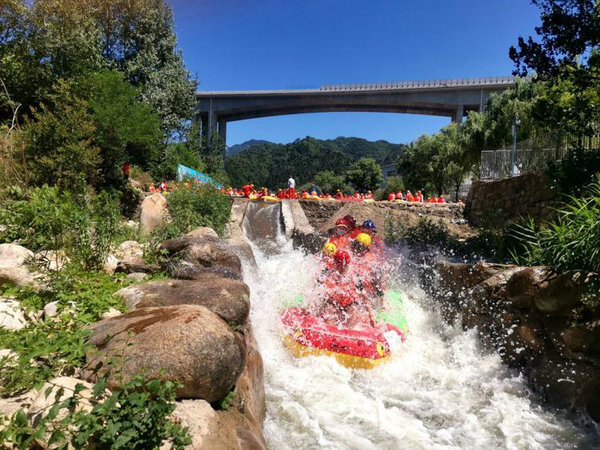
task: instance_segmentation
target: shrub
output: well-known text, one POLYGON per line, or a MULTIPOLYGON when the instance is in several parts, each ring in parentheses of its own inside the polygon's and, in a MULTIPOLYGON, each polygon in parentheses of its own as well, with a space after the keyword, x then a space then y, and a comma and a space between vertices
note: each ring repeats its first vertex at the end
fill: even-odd
POLYGON ((598 174, 594 183, 589 187, 585 196, 581 197, 571 196, 569 203, 564 205, 558 212, 558 216, 555 221, 539 229, 533 220, 516 228, 514 235, 525 245, 521 253, 513 253, 514 260, 520 265, 548 265, 556 268, 560 271, 566 271, 577 270, 600 273, 600 174, 598 174))
POLYGON ((106 380, 102 379, 93 387, 91 398, 87 401, 94 406, 89 411, 76 407, 81 400, 82 385, 76 385, 74 396, 63 399, 60 390, 56 396, 56 402, 41 419, 35 428, 31 427, 23 410, 18 410, 0 432, 0 441, 11 441, 20 448, 29 448, 40 442, 67 448, 69 443, 71 448, 149 449, 158 448, 168 441, 170 448, 181 449, 192 442, 188 430, 168 418, 175 408, 175 384, 169 381, 152 380, 147 382, 140 376, 136 376, 121 389, 113 392, 107 398, 105 392, 106 380))
POLYGON ((390 193, 396 193, 399 191, 404 191, 405 187, 401 176, 392 176, 388 177, 386 185, 384 189, 378 190, 376 196, 377 200, 387 200, 390 193))
POLYGON ((568 152, 562 160, 555 162, 550 162, 547 170, 547 174, 553 186, 561 193, 576 196, 584 194, 590 184, 594 182, 596 174, 600 172, 600 150, 593 150, 575 149, 568 152))
POLYGON ((175 191, 170 194, 168 200, 169 206, 169 210, 172 220, 170 227, 171 231, 178 235, 186 233, 198 227, 204 226, 213 228, 219 235, 223 235, 229 219, 231 205, 230 201, 227 197, 211 186, 205 185, 196 185, 188 189, 184 183, 180 183, 175 191))
POLYGON ((331 171, 323 171, 316 174, 314 178, 314 183, 320 188, 323 193, 328 193, 334 195, 338 189, 343 192, 349 192, 350 189, 345 180, 345 175, 336 175, 331 171))
POLYGON ((32 176, 32 182, 39 186, 46 184, 51 185, 56 185, 63 188, 72 188, 78 184, 82 178, 89 184, 97 183, 100 175, 99 170, 101 161, 100 149, 93 144, 96 128, 87 110, 88 104, 83 100, 75 96, 71 91, 71 86, 65 82, 59 82, 56 88, 57 92, 53 99, 53 105, 43 104, 33 110, 32 115, 23 128, 25 147, 25 153, 28 169, 32 176))
POLYGON ((153 185, 154 181, 150 173, 143 171, 139 166, 133 165, 135 166, 131 166, 130 173, 130 178, 140 183, 143 189, 147 191, 149 187, 153 185))
POLYGON ((6 228, 0 235, 0 242, 8 242, 17 241, 32 251, 45 250, 63 250, 76 259, 87 269, 99 268, 103 263, 112 241, 118 233, 119 209, 117 198, 105 192, 95 195, 85 189, 79 189, 78 193, 63 192, 57 187, 44 186, 26 191, 18 189, 12 191, 11 199, 0 206, 0 221, 6 228))

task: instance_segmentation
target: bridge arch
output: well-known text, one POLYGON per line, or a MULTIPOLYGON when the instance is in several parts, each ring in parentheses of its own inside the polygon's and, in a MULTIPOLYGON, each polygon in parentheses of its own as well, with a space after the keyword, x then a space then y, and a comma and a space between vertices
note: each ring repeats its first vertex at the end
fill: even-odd
POLYGON ((515 85, 515 79, 511 77, 490 77, 469 79, 421 81, 393 83, 338 85, 323 86, 319 89, 256 91, 226 91, 200 92, 196 94, 197 102, 196 117, 202 121, 203 134, 209 136, 216 130, 225 142, 227 122, 281 115, 321 112, 380 112, 422 114, 449 117, 456 122, 461 122, 465 114, 472 110, 481 111, 492 93, 503 91, 515 85))

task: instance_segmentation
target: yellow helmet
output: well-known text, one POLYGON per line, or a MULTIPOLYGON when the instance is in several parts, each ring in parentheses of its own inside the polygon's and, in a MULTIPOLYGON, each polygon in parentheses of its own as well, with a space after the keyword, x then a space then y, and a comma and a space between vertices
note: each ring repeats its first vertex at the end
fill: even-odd
POLYGON ((366 247, 370 247, 371 243, 371 238, 368 234, 364 233, 361 233, 357 236, 356 236, 355 240, 366 247))
POLYGON ((324 245, 323 249, 323 253, 327 255, 333 255, 335 254, 337 250, 337 246, 333 243, 332 242, 328 242, 324 245))

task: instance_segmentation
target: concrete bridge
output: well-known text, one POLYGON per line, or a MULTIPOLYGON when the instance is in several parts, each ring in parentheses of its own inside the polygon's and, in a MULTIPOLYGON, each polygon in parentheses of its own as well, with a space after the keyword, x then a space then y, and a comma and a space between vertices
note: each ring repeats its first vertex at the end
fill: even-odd
POLYGON ((278 115, 321 112, 386 112, 433 115, 449 117, 456 122, 462 122, 462 118, 470 111, 482 111, 490 95, 501 92, 515 85, 515 79, 511 77, 487 77, 482 78, 366 84, 327 85, 317 89, 283 90, 230 91, 198 92, 196 95, 198 103, 196 115, 201 121, 204 135, 209 137, 216 130, 225 143, 227 122, 278 115))

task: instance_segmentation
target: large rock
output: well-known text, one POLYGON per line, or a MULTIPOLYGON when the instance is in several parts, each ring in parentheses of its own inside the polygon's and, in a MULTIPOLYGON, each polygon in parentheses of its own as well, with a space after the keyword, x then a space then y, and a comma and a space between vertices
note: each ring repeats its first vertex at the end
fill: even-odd
POLYGON ((221 278, 211 275, 205 275, 203 278, 191 281, 187 280, 164 280, 148 282, 127 287, 115 293, 123 297, 128 307, 132 309, 137 308, 171 306, 186 304, 204 306, 227 322, 238 325, 245 323, 249 312, 249 289, 243 282, 225 278, 221 278))
POLYGON ((120 261, 136 261, 143 260, 144 254, 144 250, 141 244, 133 240, 122 242, 114 252, 115 257, 120 261))
POLYGON ((164 224, 168 214, 167 200, 161 193, 155 193, 144 199, 141 205, 140 226, 139 230, 141 234, 146 234, 150 233, 155 229, 164 224))
POLYGON ((228 268, 237 272, 241 272, 241 262, 238 256, 225 244, 219 241, 206 241, 202 242, 198 242, 188 247, 182 253, 183 260, 205 267, 223 267, 228 268))
POLYGON ((168 379, 183 384, 177 390, 178 398, 194 398, 214 402, 222 399, 233 388, 245 365, 245 350, 243 341, 233 332, 228 324, 204 307, 192 305, 144 308, 110 319, 100 321, 92 326, 89 342, 96 347, 96 351, 89 351, 85 375, 88 380, 94 382, 104 375, 108 376, 108 388, 117 388, 137 374, 143 373, 147 379, 168 379))
POLYGON ((177 238, 164 241, 161 245, 162 250, 166 251, 171 256, 177 256, 190 263, 198 266, 210 268, 217 267, 222 267, 227 268, 237 273, 241 273, 241 262, 239 258, 231 248, 226 244, 219 240, 218 236, 211 228, 201 227, 183 236, 177 238))
POLYGON ((9 268, 13 268, 23 266, 33 259, 34 255, 31 251, 20 245, 7 243, 8 244, 0 244, 0 269, 9 268))
POLYGON ((36 285, 37 274, 29 270, 27 266, 29 262, 34 260, 34 254, 26 248, 16 244, 0 244, 0 286, 5 285, 23 287, 29 285, 36 285))
POLYGON ((242 274, 239 272, 223 266, 209 267, 204 267, 185 261, 179 261, 175 266, 172 272, 172 276, 177 279, 186 280, 199 280, 204 278, 209 275, 232 279, 242 281, 243 279, 242 274))
POLYGON ((204 400, 184 400, 177 403, 172 416, 185 427, 189 427, 189 432, 192 438, 192 442, 188 449, 197 450, 227 449, 236 450, 261 450, 266 448, 264 440, 259 429, 240 413, 236 411, 216 411, 204 400))
POLYGON ((0 298, 0 328, 2 328, 15 331, 24 328, 27 324, 23 311, 21 310, 20 303, 16 300, 12 299, 0 298))

